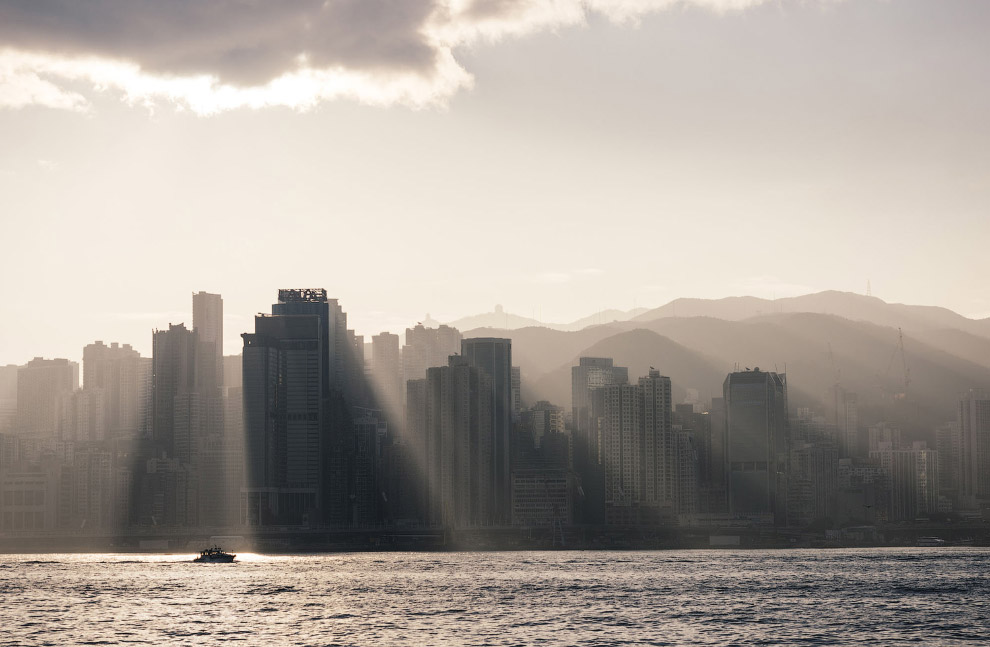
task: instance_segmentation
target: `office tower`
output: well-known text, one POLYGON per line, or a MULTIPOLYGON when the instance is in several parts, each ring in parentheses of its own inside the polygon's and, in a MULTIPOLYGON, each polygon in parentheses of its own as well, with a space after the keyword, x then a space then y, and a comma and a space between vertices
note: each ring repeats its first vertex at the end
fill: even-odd
POLYGON ((78 387, 78 365, 66 359, 49 359, 35 358, 17 371, 17 408, 16 425, 18 433, 38 437, 55 437, 60 429, 60 420, 64 402, 78 387))
POLYGON ((424 379, 427 368, 447 365, 448 356, 460 353, 462 336, 457 329, 444 325, 434 328, 427 327, 422 324, 418 324, 414 327, 405 329, 405 343, 402 348, 403 378, 403 383, 413 379, 424 379))
POLYGON ((784 495, 788 449, 788 427, 786 375, 756 370, 728 374, 723 386, 726 414, 726 452, 728 500, 729 512, 735 515, 769 518, 778 524, 786 524, 786 501, 784 495))
POLYGON ((346 378, 346 358, 349 353, 348 348, 346 325, 346 316, 341 309, 336 299, 328 299, 326 289, 279 289, 278 294, 278 302, 272 306, 272 316, 299 315, 312 315, 318 318, 319 345, 325 358, 320 365, 320 386, 322 395, 327 398, 332 391, 343 392, 346 378))
MULTIPOLYGON (((470 363, 466 357, 450 356, 448 366, 429 368, 426 373, 425 423, 427 458, 427 516, 429 523, 448 525, 455 527, 501 525, 507 524, 499 514, 499 486, 496 457, 497 441, 495 424, 502 419, 495 415, 497 390, 488 372, 470 363)), ((411 389, 410 397, 419 397, 411 389)), ((501 414, 508 413, 508 407, 501 414)))
MULTIPOLYGON (((303 524, 324 512, 324 489, 327 482, 325 454, 326 446, 328 407, 324 380, 329 379, 328 358, 323 342, 327 339, 327 303, 324 294, 311 294, 313 302, 295 302, 300 306, 310 303, 314 306, 308 314, 305 307, 284 308, 296 314, 258 315, 255 320, 255 333, 243 333, 243 382, 246 482, 242 504, 242 522, 251 525, 303 524)), ((280 303, 284 295, 280 290, 280 303)))
POLYGON ((605 523, 605 497, 604 470, 601 447, 601 436, 604 411, 603 387, 616 384, 626 384, 628 380, 628 369, 624 367, 615 367, 611 358, 581 357, 578 366, 572 367, 572 410, 574 467, 579 479, 578 493, 581 498, 577 512, 580 520, 585 523, 605 523))
POLYGON ((959 400, 957 421, 961 443, 959 471, 962 503, 968 507, 976 507, 978 501, 990 500, 990 395, 984 392, 970 391, 959 400))
POLYGON ((511 340, 502 338, 475 338, 461 340, 461 354, 470 365, 478 368, 481 373, 487 375, 492 388, 491 427, 493 439, 492 474, 494 485, 493 513, 496 525, 509 525, 511 521, 511 441, 512 424, 511 340))
POLYGON ((224 383, 223 336, 223 301, 221 295, 202 292, 193 293, 193 330, 197 336, 200 347, 198 352, 200 356, 199 361, 204 363, 202 380, 210 380, 213 384, 202 384, 203 387, 212 386, 221 387, 224 383), (211 361, 213 366, 206 367, 211 361))
POLYGON ((372 337, 372 375, 377 405, 384 410, 395 428, 401 427, 402 404, 404 399, 402 376, 402 364, 400 352, 399 335, 384 332, 372 337))

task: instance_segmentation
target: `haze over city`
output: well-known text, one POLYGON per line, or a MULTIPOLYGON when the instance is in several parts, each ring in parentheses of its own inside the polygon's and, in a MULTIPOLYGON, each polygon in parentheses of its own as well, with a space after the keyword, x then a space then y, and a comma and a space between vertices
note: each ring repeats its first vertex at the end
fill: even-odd
POLYGON ((23 362, 37 354, 77 357, 81 345, 100 338, 127 340, 147 354, 150 330, 181 319, 192 290, 220 292, 226 300, 228 348, 274 290, 289 285, 323 285, 348 308, 358 332, 400 331, 426 315, 445 322, 503 305, 507 311, 547 322, 568 322, 607 308, 657 307, 678 297, 791 296, 831 289, 874 294, 890 302, 944 306, 973 318, 990 316, 990 303, 980 277, 987 275, 988 113, 987 5, 976 1, 837 2, 452 3, 453 18, 425 2, 403 3, 403 13, 386 3, 331 4, 334 22, 362 25, 355 35, 385 29, 391 36, 326 53, 328 67, 362 75, 364 91, 338 91, 329 79, 297 99, 265 83, 298 67, 287 53, 308 46, 292 30, 316 5, 300 2, 269 10, 216 2, 209 20, 196 10, 110 2, 85 11, 71 3, 5 3, 0 12, 0 209, 4 222, 1 363, 23 362), (268 96, 276 106, 229 99, 227 86, 268 96), (175 30, 184 30, 183 53, 169 54, 165 42, 175 30), (99 61, 115 61, 132 72, 112 75, 99 61), (237 41, 249 32, 256 46, 245 55, 237 41), (170 89, 195 76, 195 93, 170 89), (82 21, 89 10, 114 18, 82 21))
POLYGON ((311 644, 988 644, 982 612, 990 591, 990 155, 990 3, 980 0, 170 0, 2 0, 0 10, 0 587, 0 643, 311 644))

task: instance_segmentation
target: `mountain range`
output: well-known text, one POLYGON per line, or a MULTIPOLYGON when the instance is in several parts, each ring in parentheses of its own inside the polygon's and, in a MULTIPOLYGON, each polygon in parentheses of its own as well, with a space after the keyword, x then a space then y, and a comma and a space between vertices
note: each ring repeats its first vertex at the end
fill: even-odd
POLYGON ((773 301, 746 296, 715 300, 679 299, 659 308, 571 330, 532 325, 514 329, 497 326, 461 328, 466 337, 501 336, 513 339, 513 363, 521 367, 524 402, 547 400, 567 408, 570 403, 570 369, 583 356, 612 357, 617 365, 628 366, 631 382, 654 367, 672 378, 675 400, 682 401, 689 389, 696 389, 702 402, 722 395, 722 384, 728 372, 758 367, 787 373, 790 406, 829 411, 835 386, 858 395, 861 425, 886 419, 899 425, 912 437, 930 439, 933 428, 954 418, 959 395, 970 389, 990 389, 990 319, 970 319, 944 308, 887 303, 874 297, 832 291, 773 301))

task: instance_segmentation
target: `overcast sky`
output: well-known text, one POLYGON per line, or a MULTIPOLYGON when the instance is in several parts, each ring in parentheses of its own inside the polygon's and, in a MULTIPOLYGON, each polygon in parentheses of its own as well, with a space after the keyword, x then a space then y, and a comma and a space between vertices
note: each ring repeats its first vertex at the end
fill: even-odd
POLYGON ((609 1, 303 0, 272 3, 105 0, 97 2, 8 0, 0 4, 0 316, 0 364, 24 362, 35 356, 80 358, 82 346, 97 339, 131 344, 150 355, 151 329, 183 321, 191 325, 191 292, 221 292, 225 301, 226 353, 236 353, 255 312, 268 311, 279 287, 324 287, 343 304, 359 334, 398 331, 430 314, 441 321, 490 310, 499 302, 510 312, 564 323, 603 308, 655 307, 677 297, 788 296, 827 289, 872 293, 888 301, 946 306, 971 317, 990 317, 990 3, 980 0, 781 0, 609 1))

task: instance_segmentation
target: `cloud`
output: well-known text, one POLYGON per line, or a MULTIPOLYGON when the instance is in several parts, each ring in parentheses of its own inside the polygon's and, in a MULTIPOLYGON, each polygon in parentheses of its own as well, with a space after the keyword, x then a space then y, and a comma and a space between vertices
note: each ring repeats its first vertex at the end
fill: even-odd
POLYGON ((584 24, 591 15, 600 15, 617 23, 633 22, 647 14, 671 8, 697 6, 716 12, 743 10, 772 0, 282 0, 275 2, 232 0, 5 0, 0 6, 0 107, 19 108, 35 105, 68 110, 88 110, 90 91, 114 91, 127 103, 153 106, 163 101, 204 115, 240 107, 287 106, 304 110, 325 101, 346 98, 372 104, 439 105, 474 81, 453 55, 458 47, 584 24))

